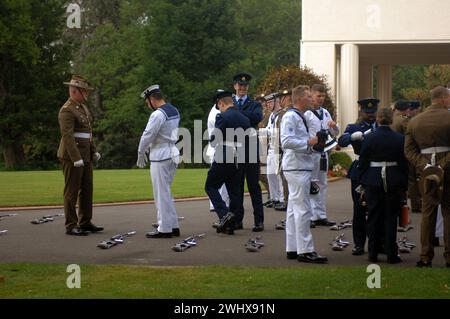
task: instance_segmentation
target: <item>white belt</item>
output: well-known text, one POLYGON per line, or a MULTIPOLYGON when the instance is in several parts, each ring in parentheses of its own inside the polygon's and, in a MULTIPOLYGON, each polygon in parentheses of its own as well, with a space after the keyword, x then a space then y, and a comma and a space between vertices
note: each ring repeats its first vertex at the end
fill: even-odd
POLYGON ((82 138, 89 139, 91 138, 91 134, 90 133, 74 132, 73 136, 77 138, 82 138))
POLYGON ((233 143, 235 142, 228 142, 226 141, 222 143, 223 146, 232 147, 242 147, 242 143, 237 143, 239 142, 233 143))
POLYGON ((374 162, 370 162, 370 167, 381 167, 381 179, 382 177, 384 191, 387 192, 388 188, 387 187, 387 180, 386 167, 398 166, 397 165, 399 164, 396 162, 389 162, 385 161, 381 162, 377 162, 373 161, 374 162))
POLYGON ((440 146, 436 147, 429 147, 421 150, 421 154, 432 154, 439 153, 448 152, 450 151, 450 147, 443 146, 440 146))
POLYGON ((383 161, 385 162, 370 162, 370 167, 387 167, 398 166, 398 163, 396 162, 389 162, 383 161))

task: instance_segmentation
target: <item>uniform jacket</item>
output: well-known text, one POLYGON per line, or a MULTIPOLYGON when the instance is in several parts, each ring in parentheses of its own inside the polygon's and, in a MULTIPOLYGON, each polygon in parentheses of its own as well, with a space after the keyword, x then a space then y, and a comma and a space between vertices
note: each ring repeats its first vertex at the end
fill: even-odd
POLYGON ((97 151, 92 139, 92 118, 86 106, 69 98, 64 105, 60 109, 58 117, 61 135, 61 139, 57 153, 58 159, 74 162, 78 161, 82 159, 85 162, 90 162, 94 153, 97 151), (74 137, 74 133, 87 133, 91 135, 91 138, 82 138, 74 137))
MULTIPOLYGON (((230 107, 225 112, 217 114, 215 124, 215 129, 212 134, 211 144, 215 149, 214 161, 221 163, 230 162, 234 157, 235 150, 239 156, 240 154, 240 162, 245 162, 248 158, 248 139, 243 141, 233 135, 227 134, 227 129, 236 129, 241 128, 245 131, 251 128, 250 120, 239 111, 237 107, 230 107), (229 146, 231 144, 237 145, 237 143, 241 143, 241 145, 235 149, 231 146, 229 146), (229 143, 227 147, 226 143, 229 143)), ((254 137, 254 142, 257 142, 256 134, 254 137)))
POLYGON ((150 147, 149 162, 157 162, 172 159, 177 162, 179 154, 179 150, 175 145, 178 139, 178 129, 180 118, 179 110, 169 103, 166 103, 153 112, 150 116, 146 127, 141 137, 139 145, 138 151, 142 153, 146 152, 150 147))
POLYGON ((281 122, 280 136, 281 140, 281 146, 283 151, 282 164, 282 171, 312 171, 313 167, 312 151, 308 144, 308 141, 310 137, 306 123, 299 114, 299 111, 291 107, 283 116, 281 122))
MULTIPOLYGON (((423 113, 419 114, 410 120, 406 133, 405 140, 405 154, 407 158, 416 168, 420 172, 422 171, 425 165, 429 163, 431 155, 427 154, 421 154, 419 150, 431 147, 443 146, 450 147, 450 112, 446 106, 440 105, 431 105, 423 113)), ((450 152, 436 154, 436 161, 443 169, 445 168, 450 169, 450 152)))
POLYGON ((360 183, 367 186, 376 186, 383 187, 383 182, 381 176, 382 167, 370 167, 370 162, 397 162, 399 166, 394 166, 386 167, 386 178, 388 186, 407 188, 408 172, 408 164, 403 152, 404 144, 404 137, 402 134, 395 132, 388 126, 380 126, 377 130, 370 134, 363 140, 360 152, 360 157, 358 165, 358 169, 360 176, 360 183))
POLYGON ((237 96, 235 96, 234 99, 235 106, 250 120, 250 125, 256 129, 258 128, 258 124, 262 121, 263 118, 262 107, 260 103, 251 99, 248 96, 247 98, 244 102, 244 103, 240 109, 239 108, 237 101, 237 96))
MULTIPOLYGON (((362 141, 361 140, 357 141, 351 141, 351 135, 358 131, 365 132, 372 129, 375 125, 373 126, 368 123, 362 120, 361 122, 348 125, 345 130, 343 135, 340 136, 338 140, 338 145, 342 147, 346 147, 351 144, 353 148, 355 154, 359 155, 360 153, 362 141)), ((357 164, 358 166, 358 160, 354 160, 351 165, 348 172, 347 177, 353 180, 358 180, 359 176, 358 169, 357 164)))

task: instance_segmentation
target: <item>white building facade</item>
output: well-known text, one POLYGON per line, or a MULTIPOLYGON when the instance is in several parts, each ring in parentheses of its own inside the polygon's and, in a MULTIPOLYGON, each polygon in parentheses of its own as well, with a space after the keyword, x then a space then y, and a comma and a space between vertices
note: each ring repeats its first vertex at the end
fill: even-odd
POLYGON ((302 33, 300 59, 300 64, 309 67, 316 73, 326 75, 331 89, 332 97, 337 107, 337 120, 342 128, 356 120, 358 116, 357 99, 374 96, 381 100, 380 106, 391 106, 392 84, 392 64, 450 64, 450 0, 302 0, 302 33), (373 70, 377 65, 377 75, 375 79, 373 70), (376 92, 372 90, 376 81, 376 92))

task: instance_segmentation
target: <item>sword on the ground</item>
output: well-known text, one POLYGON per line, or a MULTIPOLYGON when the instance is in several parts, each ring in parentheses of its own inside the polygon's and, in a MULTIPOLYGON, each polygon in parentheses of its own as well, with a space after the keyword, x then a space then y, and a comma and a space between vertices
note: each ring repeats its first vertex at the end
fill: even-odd
POLYGON ((136 234, 136 231, 132 231, 125 233, 121 234, 117 234, 113 236, 108 240, 101 241, 97 246, 98 247, 102 249, 108 249, 119 244, 123 244, 125 240, 127 237, 131 237, 132 235, 136 234))
POLYGON ((205 237, 207 235, 205 234, 196 234, 198 235, 193 235, 189 237, 186 238, 180 242, 176 244, 171 249, 177 252, 182 252, 189 248, 196 246, 197 246, 197 240, 205 237))
POLYGON ((4 214, 0 215, 0 220, 7 217, 17 216, 18 215, 14 213, 12 214, 4 214))
POLYGON ((30 221, 31 224, 41 224, 54 221, 54 218, 57 217, 64 216, 64 214, 56 214, 52 215, 45 215, 40 218, 35 219, 30 221))

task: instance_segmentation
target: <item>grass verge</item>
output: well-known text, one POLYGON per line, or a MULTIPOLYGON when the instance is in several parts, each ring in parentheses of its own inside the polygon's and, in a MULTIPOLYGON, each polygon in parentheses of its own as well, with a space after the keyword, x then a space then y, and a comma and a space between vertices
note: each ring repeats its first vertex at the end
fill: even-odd
POLYGON ((386 266, 381 269, 381 289, 368 289, 366 282, 368 275, 365 267, 346 267, 310 266, 294 268, 206 266, 196 267, 174 267, 162 268, 135 266, 81 265, 81 289, 68 289, 66 285, 67 278, 70 274, 66 272, 67 265, 57 264, 0 264, 0 298, 173 298, 177 299, 214 298, 335 298, 450 298, 450 281, 449 270, 445 268, 424 269, 391 267, 386 266))

